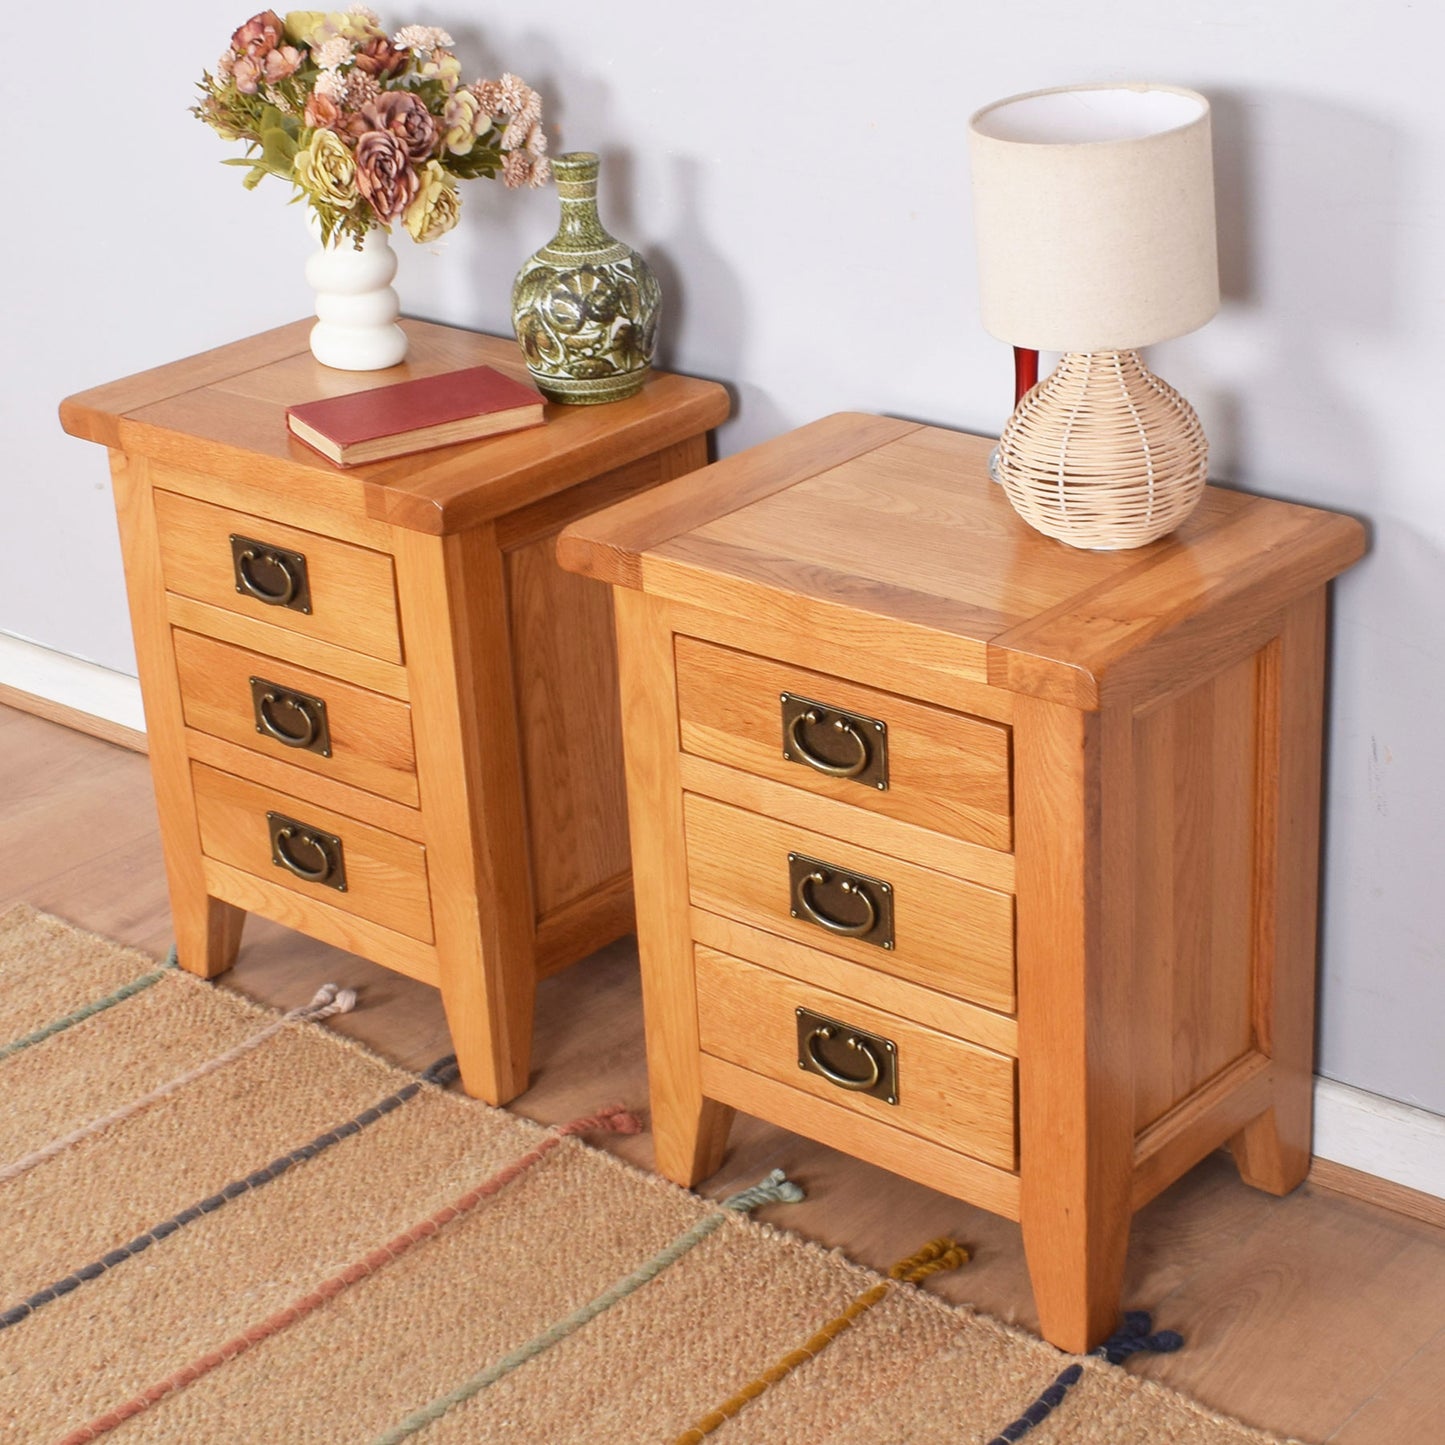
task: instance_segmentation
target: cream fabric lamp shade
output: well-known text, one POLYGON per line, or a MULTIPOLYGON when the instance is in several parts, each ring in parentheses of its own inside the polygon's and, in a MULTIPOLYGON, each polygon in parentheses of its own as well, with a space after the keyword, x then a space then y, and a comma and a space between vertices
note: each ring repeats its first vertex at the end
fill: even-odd
POLYGON ((1060 352, 1093 352, 1136 348, 1185 334, 1205 324, 1219 307, 1209 101, 1192 91, 1160 85, 1108 84, 1038 91, 997 102, 971 117, 969 135, 983 325, 990 334, 1017 347, 1060 352))

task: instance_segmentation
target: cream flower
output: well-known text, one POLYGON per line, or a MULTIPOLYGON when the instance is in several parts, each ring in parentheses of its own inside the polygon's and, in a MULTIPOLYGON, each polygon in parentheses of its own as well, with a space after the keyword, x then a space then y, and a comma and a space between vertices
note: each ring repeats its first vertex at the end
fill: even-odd
POLYGON ((460 200, 454 179, 435 160, 427 162, 421 174, 419 191, 404 213, 403 224, 414 240, 420 244, 433 241, 453 228, 459 220, 460 200))
POLYGON ((359 199, 355 163, 351 152, 342 139, 331 129, 316 130, 306 147, 297 152, 294 161, 294 172, 297 183, 313 197, 337 209, 350 209, 359 199))
POLYGON ((353 45, 346 37, 338 35, 326 40, 312 52, 312 59, 322 71, 334 71, 351 59, 353 52, 353 45))
POLYGON ((461 63, 455 55, 443 49, 436 49, 418 66, 418 73, 424 79, 439 80, 449 92, 457 87, 461 74, 461 63))
POLYGON ((441 28, 418 25, 409 25, 398 31, 392 39, 392 46, 399 50, 410 50, 417 53, 449 47, 454 43, 451 36, 441 28))
POLYGON ((448 99, 442 117, 443 141, 447 150, 454 154, 464 154, 470 150, 478 130, 478 123, 483 120, 480 104, 472 90, 462 88, 454 92, 448 99))
POLYGON ((348 79, 335 71, 323 71, 317 78, 313 87, 313 93, 339 105, 346 97, 348 89, 348 79))

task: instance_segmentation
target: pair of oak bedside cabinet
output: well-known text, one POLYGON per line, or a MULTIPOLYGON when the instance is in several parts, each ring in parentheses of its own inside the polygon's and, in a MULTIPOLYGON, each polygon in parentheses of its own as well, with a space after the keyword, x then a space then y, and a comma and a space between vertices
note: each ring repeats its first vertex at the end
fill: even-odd
MULTIPOLYGON (((1077 552, 1029 530, 987 476, 988 440, 878 416, 836 415, 708 467, 707 434, 729 410, 719 385, 656 373, 638 396, 604 407, 549 407, 547 426, 341 471, 289 437, 285 406, 360 387, 312 360, 303 322, 68 399, 64 427, 109 449, 179 961, 203 977, 229 968, 251 910, 439 987, 467 1092, 499 1104, 527 1088, 535 983, 634 928, 634 887, 657 1168, 688 1187, 719 1168, 734 1108, 768 1119, 1020 1222, 1043 1335, 1065 1350, 1088 1350, 1115 1326, 1131 1214, 1207 1154, 1228 1143, 1249 1183, 1278 1194, 1301 1182, 1309 1162, 1327 582, 1361 556, 1363 528, 1343 516, 1213 487, 1174 537, 1131 552, 1077 552)), ((409 362, 377 382, 485 363, 525 376, 510 342, 411 321, 409 362)))

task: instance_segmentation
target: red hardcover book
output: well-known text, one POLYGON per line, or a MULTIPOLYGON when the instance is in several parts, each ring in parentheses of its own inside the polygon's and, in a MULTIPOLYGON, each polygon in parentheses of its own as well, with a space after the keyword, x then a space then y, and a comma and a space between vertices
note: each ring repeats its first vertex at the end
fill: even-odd
POLYGON ((287 425, 295 436, 341 466, 349 466, 537 425, 544 421, 544 399, 538 391, 488 366, 478 366, 292 406, 287 411, 287 425))

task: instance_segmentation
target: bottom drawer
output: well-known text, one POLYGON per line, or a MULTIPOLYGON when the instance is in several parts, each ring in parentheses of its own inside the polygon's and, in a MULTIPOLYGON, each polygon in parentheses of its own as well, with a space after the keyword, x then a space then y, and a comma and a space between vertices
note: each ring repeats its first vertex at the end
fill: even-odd
POLYGON ((209 857, 426 943, 433 940, 425 851, 421 845, 286 794, 279 793, 202 764, 191 765, 202 852, 209 857))
MULTIPOLYGON (((1017 1167, 1014 1059, 699 944, 694 949, 700 1043, 703 1052, 1005 1170, 1017 1167), (887 1101, 888 1070, 893 1070, 895 1104, 887 1101)), ((851 1152, 847 1139, 825 1139, 821 1141, 851 1152)))

